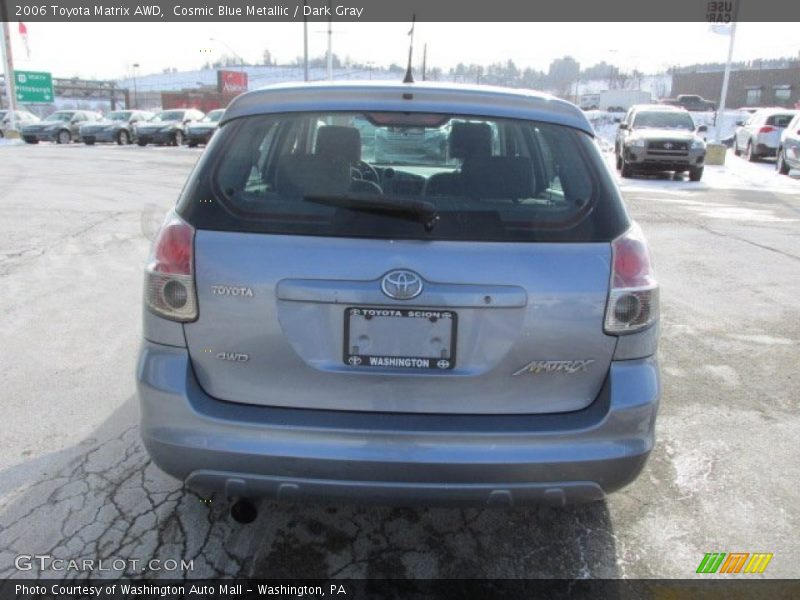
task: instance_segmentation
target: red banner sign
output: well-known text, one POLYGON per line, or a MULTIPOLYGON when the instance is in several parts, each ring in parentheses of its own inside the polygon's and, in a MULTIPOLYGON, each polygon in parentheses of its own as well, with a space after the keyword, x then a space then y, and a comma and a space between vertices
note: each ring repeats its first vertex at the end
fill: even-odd
POLYGON ((242 71, 236 71, 218 70, 218 91, 224 94, 236 94, 248 91, 248 77, 246 72, 242 71))

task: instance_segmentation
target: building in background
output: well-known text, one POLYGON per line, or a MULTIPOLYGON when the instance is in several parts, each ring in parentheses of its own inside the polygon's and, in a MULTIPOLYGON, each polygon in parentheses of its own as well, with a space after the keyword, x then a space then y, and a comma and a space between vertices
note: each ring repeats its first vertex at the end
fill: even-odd
POLYGON ((638 104, 647 104, 652 102, 652 95, 649 91, 622 89, 615 90, 605 90, 595 94, 585 94, 580 97, 580 107, 583 109, 597 109, 605 111, 618 112, 623 112, 628 110, 632 106, 638 104))
MULTIPOLYGON (((800 105, 800 65, 786 68, 751 69, 731 71, 726 104, 731 108, 764 106, 794 107, 800 105)), ((718 102, 721 94, 723 71, 711 72, 674 72, 672 84, 672 95, 695 94, 718 102)))

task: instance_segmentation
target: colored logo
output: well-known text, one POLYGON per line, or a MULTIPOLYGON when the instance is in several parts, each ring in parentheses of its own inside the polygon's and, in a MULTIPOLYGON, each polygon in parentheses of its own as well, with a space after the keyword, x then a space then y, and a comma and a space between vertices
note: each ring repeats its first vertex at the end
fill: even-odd
POLYGON ((773 556, 773 553, 707 553, 697 568, 696 572, 704 574, 736 574, 740 573, 749 574, 763 573, 773 556))

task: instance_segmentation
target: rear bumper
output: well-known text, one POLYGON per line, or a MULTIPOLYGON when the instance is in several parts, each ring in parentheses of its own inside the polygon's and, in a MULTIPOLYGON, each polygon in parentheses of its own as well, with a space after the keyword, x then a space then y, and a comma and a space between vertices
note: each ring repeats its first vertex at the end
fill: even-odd
POLYGON ((193 132, 187 132, 186 137, 186 142, 189 143, 203 144, 207 144, 214 132, 201 133, 193 132))
POLYGON ((168 144, 172 142, 175 131, 174 130, 167 132, 158 132, 147 134, 138 134, 136 138, 138 142, 158 144, 168 144))
POLYGON ((765 143, 757 143, 755 147, 755 152, 758 156, 765 157, 773 157, 777 156, 777 145, 773 145, 765 143))
POLYGON ((23 131, 21 135, 22 135, 23 139, 28 139, 34 141, 48 141, 52 142, 57 140, 57 132, 49 132, 27 133, 23 131))
POLYGON ((330 411, 261 407, 218 401, 203 392, 195 378, 185 349, 145 342, 142 347, 137 368, 137 385, 142 417, 141 430, 143 441, 154 462, 166 472, 205 492, 222 490, 230 497, 269 497, 405 504, 438 504, 505 505, 543 502, 556 505, 597 500, 633 481, 643 467, 654 443, 654 427, 660 392, 658 365, 655 358, 614 362, 604 389, 592 405, 581 411, 556 415, 423 415, 330 411))
POLYGON ((81 135, 81 140, 84 142, 104 142, 108 143, 116 141, 116 137, 119 131, 113 132, 100 131, 81 135))

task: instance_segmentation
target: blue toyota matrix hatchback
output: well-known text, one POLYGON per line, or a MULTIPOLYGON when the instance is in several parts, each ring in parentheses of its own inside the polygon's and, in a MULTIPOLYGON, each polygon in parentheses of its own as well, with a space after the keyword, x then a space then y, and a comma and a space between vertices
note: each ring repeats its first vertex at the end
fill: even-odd
POLYGON ((657 358, 659 293, 645 238, 627 214, 619 192, 595 142, 593 129, 580 110, 568 102, 529 91, 438 84, 340 83, 276 85, 234 99, 156 238, 145 272, 144 337, 137 369, 143 441, 158 467, 199 490, 222 491, 231 499, 267 497, 389 503, 506 505, 541 502, 558 505, 599 499, 637 478, 652 448, 660 388, 657 358))

